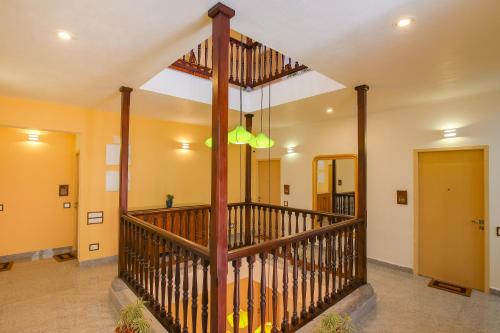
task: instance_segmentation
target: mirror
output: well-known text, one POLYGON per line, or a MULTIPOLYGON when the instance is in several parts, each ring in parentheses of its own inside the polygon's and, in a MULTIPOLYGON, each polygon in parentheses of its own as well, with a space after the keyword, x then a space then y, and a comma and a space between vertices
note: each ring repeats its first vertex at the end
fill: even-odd
POLYGON ((326 155, 315 157, 313 161, 313 209, 319 211, 343 215, 355 216, 357 204, 357 159, 356 155, 326 155))

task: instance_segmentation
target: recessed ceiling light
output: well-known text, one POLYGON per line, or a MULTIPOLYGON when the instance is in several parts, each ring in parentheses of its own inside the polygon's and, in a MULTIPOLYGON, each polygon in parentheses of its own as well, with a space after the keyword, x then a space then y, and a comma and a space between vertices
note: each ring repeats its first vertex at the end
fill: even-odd
POLYGON ((396 26, 400 28, 403 28, 408 26, 414 22, 415 21, 414 18, 408 17, 404 17, 397 21, 396 26))
POLYGON ((61 31, 63 30, 59 31, 58 32, 57 34, 60 39, 65 40, 71 40, 72 38, 72 36, 69 32, 65 31, 61 31))
POLYGON ((325 111, 328 113, 332 113, 333 111, 333 109, 331 108, 329 108, 325 111))

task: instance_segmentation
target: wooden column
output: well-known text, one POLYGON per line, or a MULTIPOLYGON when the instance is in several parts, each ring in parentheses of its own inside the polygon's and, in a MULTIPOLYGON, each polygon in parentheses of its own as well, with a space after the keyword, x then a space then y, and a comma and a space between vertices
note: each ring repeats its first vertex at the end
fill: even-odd
POLYGON ((213 65, 212 88, 212 136, 213 140, 212 151, 211 196, 211 213, 209 242, 210 260, 210 332, 226 333, 226 317, 227 313, 226 306, 227 280, 228 263, 227 258, 228 247, 227 242, 227 229, 228 225, 227 212, 227 160, 228 106, 229 72, 229 52, 230 20, 235 14, 234 10, 220 3, 218 3, 208 11, 208 16, 212 18, 213 65))
POLYGON ((358 121, 358 207, 357 212, 358 216, 364 220, 363 226, 360 232, 360 242, 358 243, 357 252, 359 260, 358 263, 359 275, 361 278, 363 283, 367 283, 367 211, 367 172, 366 149, 366 138, 367 92, 370 88, 366 85, 361 85, 354 88, 357 92, 357 101, 358 111, 357 115, 358 121))
POLYGON ((121 276, 123 269, 123 262, 124 258, 123 251, 123 229, 121 221, 121 216, 127 213, 128 209, 128 179, 129 139, 130 102, 130 97, 132 90, 132 88, 122 86, 119 90, 121 94, 121 139, 120 162, 120 169, 119 214, 119 255, 118 276, 121 276))
MULTIPOLYGON (((245 244, 248 245, 251 243, 251 209, 250 205, 252 201, 252 185, 251 181, 252 173, 252 147, 248 144, 246 145, 245 166, 245 202, 246 206, 245 211, 245 244)), ((245 114, 245 120, 246 130, 251 133, 252 131, 252 118, 255 116, 252 114, 245 114)))

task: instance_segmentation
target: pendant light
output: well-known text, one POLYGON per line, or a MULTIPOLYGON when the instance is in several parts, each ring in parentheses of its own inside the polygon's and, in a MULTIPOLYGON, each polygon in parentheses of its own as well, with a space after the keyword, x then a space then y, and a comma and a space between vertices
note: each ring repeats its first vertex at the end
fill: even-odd
MULTIPOLYGON (((244 72, 243 70, 243 66, 241 66, 241 75, 242 81, 239 86, 240 108, 240 120, 239 125, 234 129, 228 133, 228 142, 232 144, 248 144, 253 137, 252 133, 248 132, 242 125, 243 110, 242 109, 242 90, 243 76, 244 72)), ((243 52, 241 52, 239 56, 243 56, 243 52)), ((241 41, 242 44, 242 38, 241 41)))
MULTIPOLYGON (((260 132, 256 136, 251 139, 249 143, 251 147, 258 149, 262 149, 269 148, 274 146, 274 141, 271 139, 264 133, 262 128, 263 124, 263 89, 261 86, 261 104, 260 113, 261 111, 260 118, 261 116, 260 123, 260 132)), ((269 114, 268 115, 270 120, 271 103, 270 96, 270 92, 271 86, 269 83, 269 101, 268 110, 269 114)))

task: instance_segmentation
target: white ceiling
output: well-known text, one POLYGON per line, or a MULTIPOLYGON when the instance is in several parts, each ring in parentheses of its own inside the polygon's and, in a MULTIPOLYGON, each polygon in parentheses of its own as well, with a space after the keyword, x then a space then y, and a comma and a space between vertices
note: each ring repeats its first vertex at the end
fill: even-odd
MULTIPOLYGON (((231 20, 232 28, 280 51, 347 86, 347 90, 330 93, 276 107, 274 120, 278 126, 300 121, 320 120, 330 116, 324 112, 326 106, 334 107, 339 113, 352 111, 354 104, 353 86, 360 84, 370 84, 369 102, 370 110, 394 109, 402 106, 442 100, 499 89, 500 75, 500 0, 366 0, 362 1, 340 0, 250 1, 228 0, 224 3, 236 10, 236 16, 231 20), (415 16, 417 23, 406 29, 397 29, 392 24, 403 15, 415 16)), ((150 0, 137 1, 131 0, 2 0, 0 4, 0 94, 39 99, 118 111, 118 86, 125 85, 137 88, 197 43, 210 35, 211 26, 205 12, 217 1, 189 0, 178 1, 150 0), (75 39, 65 43, 55 37, 58 29, 68 30, 75 35, 75 39)), ((206 124, 210 119, 210 108, 204 104, 136 90, 133 94, 133 112, 160 118, 206 124)))

